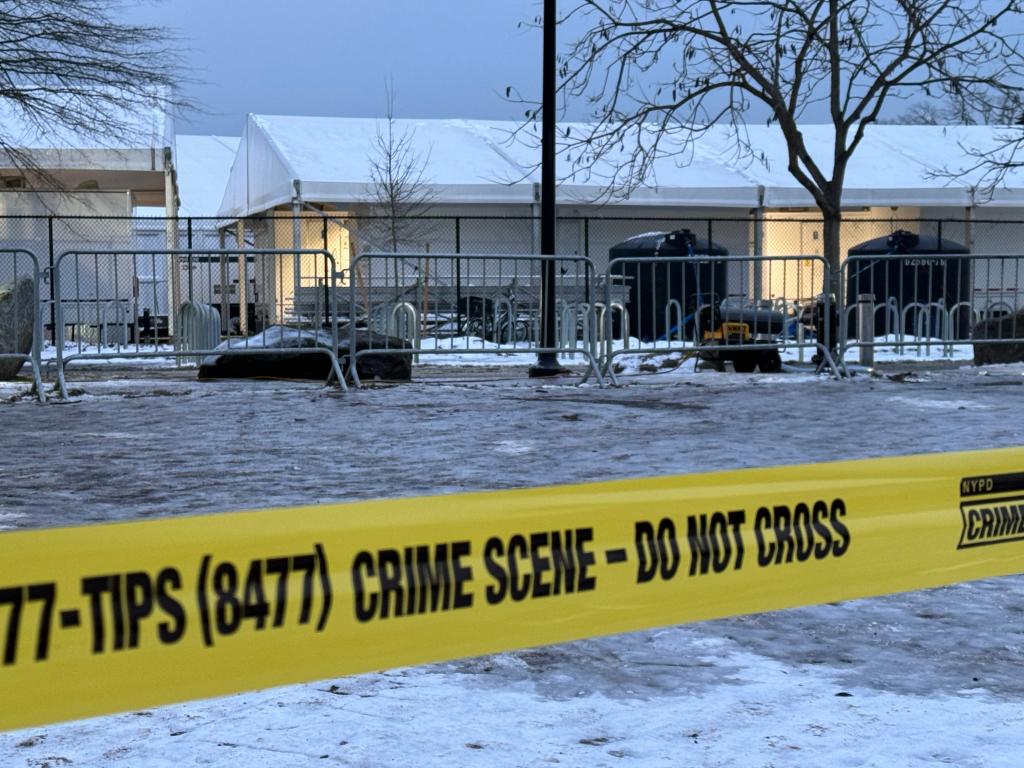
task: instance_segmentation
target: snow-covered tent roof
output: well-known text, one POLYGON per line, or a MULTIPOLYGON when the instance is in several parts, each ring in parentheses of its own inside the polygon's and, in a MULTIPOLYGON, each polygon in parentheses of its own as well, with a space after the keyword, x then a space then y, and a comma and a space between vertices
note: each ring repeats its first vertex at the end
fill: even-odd
MULTIPOLYGON (((173 155, 175 140, 174 122, 171 116, 158 105, 134 112, 121 111, 115 116, 125 128, 119 137, 101 137, 86 135, 66 127, 56 126, 44 133, 25 121, 22 116, 6 102, 0 102, 0 128, 8 145, 29 152, 38 166, 48 171, 78 170, 93 171, 147 171, 164 169, 164 149, 170 149, 173 155)), ((6 164, 0 152, 0 167, 13 167, 6 164)))
MULTIPOLYGON (((305 202, 352 204, 373 201, 370 160, 379 155, 375 139, 383 121, 372 119, 249 115, 217 215, 228 218, 254 214, 293 201, 297 185, 305 202)), ((938 175, 946 168, 958 170, 957 163, 969 164, 964 147, 984 151, 994 148, 1005 128, 956 126, 871 126, 847 171, 844 206, 889 206, 904 205, 964 207, 977 203, 1024 206, 1024 173, 1010 173, 1003 188, 985 200, 975 200, 974 188, 981 180, 980 172, 951 181, 938 175)), ((620 204, 752 208, 762 205, 770 208, 813 207, 812 197, 787 172, 787 149, 777 126, 749 126, 746 137, 760 158, 737 157, 735 137, 727 126, 714 126, 689 148, 685 164, 671 155, 655 161, 651 185, 634 192, 620 204)), ((425 162, 423 177, 432 185, 436 203, 534 203, 539 150, 535 135, 515 134, 517 123, 467 120, 396 120, 398 134, 412 136, 416 155, 425 162)), ((559 203, 582 204, 602 199, 611 165, 598 166, 589 178, 573 176, 568 161, 560 155, 559 203)), ((815 156, 828 158, 832 126, 814 125, 803 127, 804 138, 815 156)))
MULTIPOLYGON (((982 169, 952 179, 947 173, 958 173, 978 162, 967 155, 968 151, 995 154, 999 144, 999 137, 1020 129, 986 126, 932 126, 874 125, 869 127, 846 172, 843 201, 845 206, 893 206, 897 205, 966 207, 973 204, 1018 205, 1024 203, 1024 174, 1012 171, 1005 179, 1006 188, 996 190, 991 198, 977 199, 974 188, 986 183, 982 169)), ((765 163, 749 163, 745 172, 765 188, 764 205, 769 208, 813 206, 813 199, 787 172, 787 145, 776 127, 759 126, 750 130, 751 142, 758 151, 764 153, 765 163)), ((804 140, 813 157, 828 158, 832 150, 833 128, 829 125, 809 125, 802 129, 804 140)), ((732 148, 723 131, 712 131, 708 142, 721 142, 723 152, 732 148)), ((831 162, 823 169, 831 172, 831 162)))
MULTIPOLYGON (((226 218, 257 213, 292 201, 297 180, 304 201, 347 204, 373 201, 370 160, 377 155, 376 138, 381 121, 373 119, 249 115, 219 212, 226 218)), ((423 178, 432 185, 436 203, 474 203, 527 204, 535 202, 535 188, 540 173, 531 167, 539 152, 529 139, 509 140, 517 125, 510 122, 455 120, 396 120, 398 134, 413 136, 416 155, 425 163, 423 178)), ((700 156, 690 166, 679 168, 672 162, 659 169, 659 187, 636 192, 629 201, 635 204, 704 205, 750 208, 758 205, 756 184, 734 169, 700 156)), ((560 187, 560 198, 565 202, 588 203, 603 191, 602 185, 567 182, 560 187)))

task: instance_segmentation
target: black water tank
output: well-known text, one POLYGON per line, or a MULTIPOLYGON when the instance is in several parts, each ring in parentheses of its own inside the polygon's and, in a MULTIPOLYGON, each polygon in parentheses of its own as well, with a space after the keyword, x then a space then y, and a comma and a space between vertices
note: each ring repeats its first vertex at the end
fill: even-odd
POLYGON ((684 318, 684 333, 692 333, 693 315, 701 305, 717 306, 726 297, 727 277, 727 263, 700 260, 699 256, 728 256, 728 251, 715 243, 700 239, 689 230, 683 229, 667 233, 654 232, 632 237, 612 247, 609 252, 609 260, 623 258, 666 259, 665 263, 639 262, 622 262, 610 265, 609 273, 618 283, 623 281, 628 288, 628 299, 625 305, 630 317, 631 333, 645 342, 665 338, 669 330, 666 326, 665 308, 672 298, 680 303, 684 318), (667 261, 673 257, 686 257, 685 260, 667 261))
MULTIPOLYGON (((949 240, 898 230, 889 235, 867 241, 849 249, 848 255, 861 257, 849 265, 846 292, 847 307, 855 305, 859 294, 873 294, 876 305, 883 304, 894 297, 900 310, 912 303, 929 304, 942 300, 947 311, 959 303, 970 301, 970 261, 961 257, 970 252, 965 246, 949 240), (880 259, 861 258, 874 255, 898 255, 904 258, 880 259)), ((968 338, 970 334, 970 312, 958 311, 955 315, 954 338, 968 338)), ((875 318, 875 333, 880 335, 894 332, 885 309, 878 309, 875 318)), ((908 312, 903 333, 916 334, 915 320, 917 312, 908 312)), ((851 311, 848 328, 851 337, 856 337, 856 313, 851 311)), ((936 317, 932 315, 928 334, 937 337, 940 331, 936 317)))

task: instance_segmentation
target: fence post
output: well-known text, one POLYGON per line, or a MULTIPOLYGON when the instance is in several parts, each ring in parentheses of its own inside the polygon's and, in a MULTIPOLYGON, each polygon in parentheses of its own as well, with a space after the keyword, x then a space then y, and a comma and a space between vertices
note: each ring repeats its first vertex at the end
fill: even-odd
MULTIPOLYGON (((167 258, 168 282, 168 334, 175 340, 177 336, 176 316, 181 303, 180 266, 179 256, 170 253, 167 258)), ((180 247, 179 236, 179 225, 176 209, 174 218, 165 219, 165 233, 167 248, 172 251, 176 251, 180 247)), ((158 313, 157 308, 154 306, 154 313, 158 313)), ((154 339, 158 335, 154 329, 154 339)), ((152 278, 156 278, 155 270, 152 278)))
MULTIPOLYGON (((228 336, 230 331, 230 301, 228 291, 230 282, 228 260, 227 256, 223 253, 219 254, 220 282, 220 298, 221 332, 222 336, 228 336)), ((222 252, 226 247, 225 229, 221 226, 218 230, 218 238, 219 248, 222 252)))
POLYGON ((54 215, 48 216, 48 238, 49 260, 49 285, 50 307, 50 316, 51 336, 55 345, 57 339, 56 326, 56 310, 54 302, 55 295, 54 290, 54 261, 55 257, 54 246, 54 215))
MULTIPOLYGON (((296 193, 292 203, 292 246, 296 252, 293 258, 292 271, 292 313, 297 317, 302 271, 301 257, 298 252, 302 247, 302 204, 298 194, 297 181, 296 186, 296 193)), ((282 302, 282 312, 284 307, 282 302)))
MULTIPOLYGON (((326 315, 327 312, 334 314, 331 304, 331 298, 335 289, 334 283, 337 264, 325 259, 324 264, 325 269, 324 290, 324 298, 325 326, 331 321, 326 315), (331 271, 331 275, 325 274, 328 269, 331 271)), ((328 219, 325 215, 322 219, 322 247, 325 253, 331 253, 329 247, 328 219)), ((334 347, 337 348, 336 342, 334 347)))
POLYGON ((874 303, 875 299, 874 294, 858 294, 857 303, 858 341, 862 343, 859 347, 859 358, 862 365, 869 367, 874 365, 874 349, 873 345, 875 337, 874 320, 874 303))
POLYGON ((193 222, 191 216, 186 219, 187 225, 187 246, 189 253, 187 257, 188 279, 188 300, 190 303, 193 299, 193 292, 194 288, 193 281, 193 257, 192 253, 193 249, 193 222))
MULTIPOLYGON (((763 209, 759 207, 755 210, 754 217, 752 255, 757 258, 763 255, 763 244, 764 232, 763 209)), ((753 301, 761 301, 763 297, 763 267, 756 258, 753 263, 752 286, 753 301)), ((763 194, 763 190, 759 190, 759 195, 763 194)))
POLYGON ((463 336, 463 315, 461 310, 462 304, 462 297, 461 292, 462 286, 461 265, 462 259, 457 257, 461 252, 461 218, 456 216, 455 223, 455 252, 457 256, 455 261, 456 283, 456 302, 457 336, 463 336))
POLYGON ((239 334, 244 337, 249 335, 248 322, 248 280, 247 257, 245 253, 245 222, 240 217, 236 224, 236 248, 241 252, 238 258, 238 293, 239 315, 239 334))
MULTIPOLYGON (((179 211, 177 183, 173 170, 171 148, 165 148, 163 161, 164 175, 164 195, 166 247, 173 252, 180 249, 179 211)), ((167 261, 167 323, 167 331, 172 340, 177 336, 176 317, 181 301, 181 293, 179 259, 177 255, 168 254, 167 261)), ((157 303, 154 296, 153 314, 159 314, 157 303)), ((154 262, 152 278, 156 280, 157 275, 154 262)), ((154 342, 159 334, 155 327, 154 332, 154 342)), ((129 226, 134 230, 134 223, 129 226)))

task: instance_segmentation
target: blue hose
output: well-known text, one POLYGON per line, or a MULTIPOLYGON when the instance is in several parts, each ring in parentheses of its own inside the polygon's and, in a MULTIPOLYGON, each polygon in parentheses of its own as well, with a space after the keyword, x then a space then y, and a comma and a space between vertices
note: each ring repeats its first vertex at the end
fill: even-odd
MULTIPOLYGON (((700 283, 698 277, 697 282, 697 292, 695 296, 697 309, 682 319, 682 328, 678 325, 666 330, 667 331, 655 340, 657 341, 666 341, 674 333, 678 331, 685 332, 685 326, 695 318, 699 309, 702 304, 702 295, 700 292, 700 283)), ((692 258, 696 255, 693 241, 688 242, 688 257, 692 258)), ((687 263, 683 263, 684 271, 687 263)))

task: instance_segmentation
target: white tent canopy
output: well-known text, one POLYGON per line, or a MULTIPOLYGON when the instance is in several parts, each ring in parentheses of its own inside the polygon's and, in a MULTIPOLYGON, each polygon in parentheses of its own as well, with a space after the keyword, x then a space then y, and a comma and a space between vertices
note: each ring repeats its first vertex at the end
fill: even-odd
MULTIPOLYGON (((293 202, 298 195, 305 202, 347 205, 373 202, 371 160, 379 155, 375 136, 386 124, 378 119, 249 115, 217 215, 226 218, 247 216, 293 202)), ((844 199, 845 206, 886 206, 967 207, 976 204, 1011 206, 1024 205, 1024 174, 1009 173, 1005 187, 984 198, 974 193, 983 176, 979 171, 951 180, 941 174, 972 164, 966 150, 991 151, 1011 128, 964 126, 871 126, 848 169, 844 199)), ((760 156, 756 159, 738 157, 734 136, 727 126, 714 126, 688 148, 684 162, 670 154, 656 160, 650 184, 617 203, 626 205, 693 206, 747 209, 813 207, 813 198, 788 174, 786 145, 776 126, 750 126, 745 137, 760 156)), ((459 120, 395 120, 398 134, 412 137, 416 155, 424 164, 423 179, 431 185, 434 202, 441 204, 531 204, 537 200, 539 145, 535 134, 518 131, 514 122, 459 120)), ((574 175, 568 160, 559 154, 559 203, 580 205, 603 200, 615 158, 593 169, 589 176, 574 175)), ((829 157, 833 127, 814 124, 803 129, 805 140, 816 157, 829 157)))
POLYGON ((209 217, 216 216, 240 142, 239 137, 186 135, 180 134, 176 137, 176 164, 182 215, 209 217))

